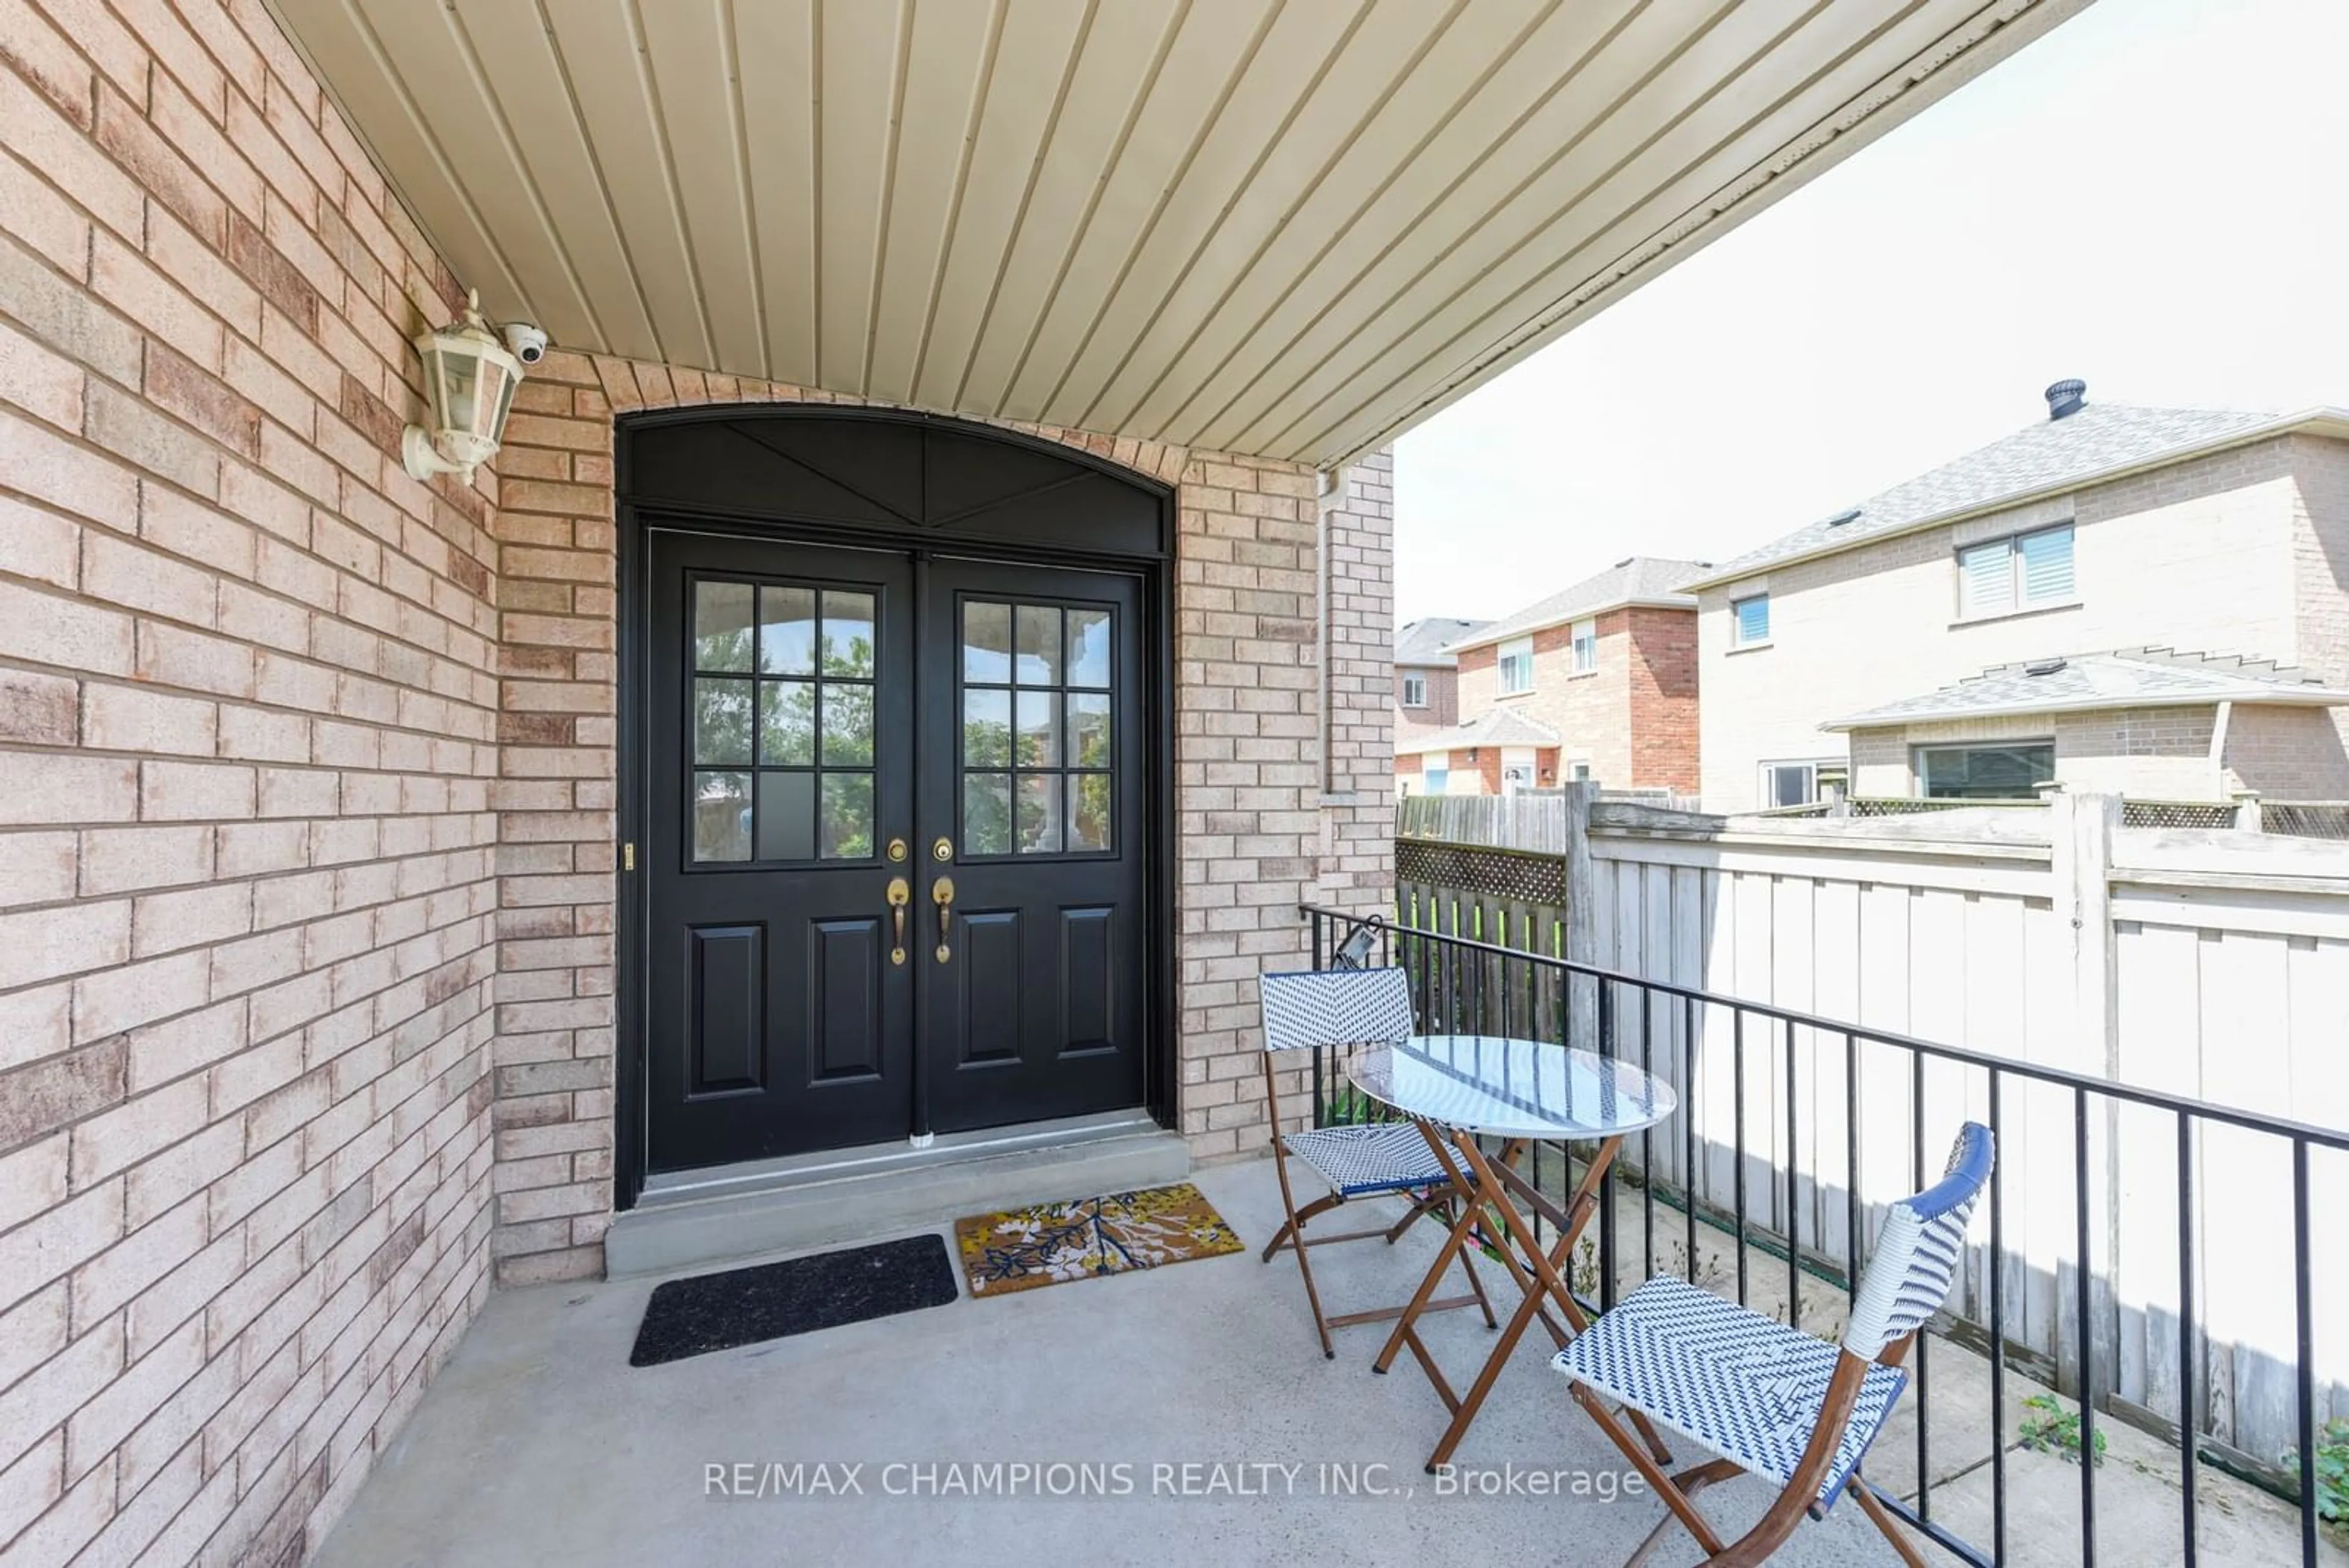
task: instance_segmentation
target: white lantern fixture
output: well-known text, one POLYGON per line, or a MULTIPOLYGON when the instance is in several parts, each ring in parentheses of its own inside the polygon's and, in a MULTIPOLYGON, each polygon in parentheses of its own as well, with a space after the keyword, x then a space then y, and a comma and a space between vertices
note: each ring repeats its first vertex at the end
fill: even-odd
POLYGON ((421 482, 438 473, 454 473, 469 484, 475 468, 497 453, 517 382, 522 379, 522 361, 500 340, 478 310, 478 291, 471 293, 460 319, 414 339, 422 365, 431 429, 409 424, 403 433, 402 456, 407 472, 421 482))

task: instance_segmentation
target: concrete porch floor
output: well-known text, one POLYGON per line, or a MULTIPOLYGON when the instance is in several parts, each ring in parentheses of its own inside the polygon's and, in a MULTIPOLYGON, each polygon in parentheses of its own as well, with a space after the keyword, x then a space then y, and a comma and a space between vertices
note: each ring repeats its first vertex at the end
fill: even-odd
MULTIPOLYGON (((1102 1563, 1338 1561, 1368 1563, 1540 1561, 1614 1565, 1663 1513, 1653 1495, 1444 1496, 1421 1466, 1446 1420, 1439 1400, 1407 1356, 1384 1378, 1369 1370, 1384 1328, 1341 1330, 1336 1361, 1319 1356, 1291 1260, 1256 1261, 1280 1212, 1270 1164, 1260 1161, 1205 1171, 1195 1179, 1250 1245, 1251 1252, 934 1309, 639 1370, 626 1361, 653 1279, 512 1291, 494 1296, 319 1554, 321 1568, 672 1563, 1031 1562, 1060 1549, 1102 1563), (1130 1466, 1131 1493, 1110 1496, 895 1496, 913 1477, 890 1466, 1025 1462, 1130 1466), (729 1497, 709 1484, 709 1466, 860 1466, 861 1495, 729 1497), (1323 1483, 1321 1466, 1350 1466, 1388 1495, 1338 1495, 1323 1483), (1253 1491, 1215 1490, 1211 1472, 1157 1469, 1222 1465, 1253 1491), (1301 1465, 1292 1483, 1266 1466, 1301 1465)), ((1634 1478, 1543 1365, 1551 1346, 1538 1331, 1529 1335, 1456 1459, 1464 1469, 1587 1473, 1609 1489, 1634 1478)), ((1392 1251, 1372 1242, 1318 1251, 1317 1275, 1334 1310, 1402 1299, 1432 1252, 1436 1233, 1427 1226, 1392 1251)), ((2016 1503, 2016 1535, 2029 1562, 2077 1560, 2062 1490, 2077 1471, 2028 1454, 2012 1474, 2043 1501, 2016 1503)), ((1855 1507, 1801 1528, 1777 1560, 1794 1568, 1897 1561, 1855 1507)), ((2131 1517, 2175 1529, 2175 1499, 2130 1463, 2106 1463, 2103 1542, 2123 1546, 2131 1517)), ((2263 1497, 2225 1515, 2227 1561, 2296 1561, 2288 1513, 2263 1497)), ((1440 1314, 1426 1336, 1457 1386, 1470 1379, 1491 1338, 1472 1310, 1440 1314)), ((1733 1534, 1767 1504, 1769 1488, 1746 1480, 1708 1492, 1708 1510, 1733 1534)), ((1676 1533, 1658 1561, 1694 1562, 1694 1541, 1676 1533)))

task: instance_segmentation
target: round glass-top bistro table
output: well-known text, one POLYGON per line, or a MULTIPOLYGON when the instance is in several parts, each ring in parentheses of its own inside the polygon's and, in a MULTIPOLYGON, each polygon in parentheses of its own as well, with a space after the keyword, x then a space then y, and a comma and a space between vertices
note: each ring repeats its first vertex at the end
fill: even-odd
POLYGON ((1538 1315, 1562 1347, 1568 1336, 1542 1309, 1552 1303, 1578 1333, 1588 1324, 1561 1272, 1599 1202, 1600 1184, 1627 1136, 1657 1126, 1678 1108, 1671 1088, 1630 1064, 1552 1043, 1484 1035, 1432 1035, 1365 1051, 1350 1064, 1347 1076, 1360 1092, 1416 1124, 1460 1199, 1458 1219, 1373 1366, 1383 1374, 1408 1345, 1454 1417, 1427 1464, 1431 1472, 1450 1459, 1526 1330, 1538 1315), (1525 1295, 1464 1398, 1455 1395, 1415 1329, 1452 1260, 1469 1246, 1480 1215, 1490 1227, 1489 1241, 1525 1295), (1596 1141, 1599 1147, 1564 1207, 1556 1204, 1515 1168, 1526 1147, 1534 1141, 1596 1141), (1539 1247, 1519 1201, 1554 1224, 1557 1239, 1547 1251, 1539 1247), (1501 1142, 1499 1154, 1488 1156, 1476 1141, 1480 1136, 1501 1142))

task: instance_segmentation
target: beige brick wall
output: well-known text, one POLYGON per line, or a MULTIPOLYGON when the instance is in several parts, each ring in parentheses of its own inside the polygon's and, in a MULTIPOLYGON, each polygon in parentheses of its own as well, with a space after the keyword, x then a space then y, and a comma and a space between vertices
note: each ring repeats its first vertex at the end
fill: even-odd
POLYGON ((1699 646, 1703 799, 1712 809, 1749 809, 1757 803, 1761 762, 1843 756, 1842 737, 1819 732, 1817 724, 1939 687, 2000 662, 2147 644, 2288 659, 2300 654, 2306 535, 2297 438, 2280 438, 1988 517, 1893 538, 1806 563, 1779 567, 1701 595, 1699 646), (2074 518, 2078 605, 1967 623, 1957 621, 1954 551, 1960 545, 2074 518), (1764 649, 1732 649, 1729 602, 1766 588, 1771 597, 1773 644, 1764 649))
MULTIPOLYGON (((1297 963, 1308 940, 1296 906, 1317 897, 1359 905, 1384 899, 1391 886, 1391 471, 1383 452, 1349 472, 1330 506, 1318 504, 1316 475, 1294 467, 1023 424, 1024 432, 1070 443, 1177 485, 1176 716, 1179 1092, 1182 1128, 1201 1158, 1253 1149, 1263 1128, 1254 976, 1268 965, 1297 963), (1325 569, 1330 613, 1325 671, 1319 609, 1325 569)), ((613 417, 644 408, 807 399, 799 389, 675 369, 554 353, 522 389, 502 462, 502 776, 496 789, 502 892, 497 1101, 498 1278, 516 1282, 595 1274, 611 1211, 616 1039, 614 1027, 616 649, 613 417)))
POLYGON ((1320 506, 1326 598, 1328 679, 1324 686, 1328 765, 1320 808, 1322 837, 1316 898, 1327 906, 1368 911, 1392 906, 1395 717, 1392 654, 1393 620, 1392 577, 1393 484, 1392 452, 1381 449, 1345 471, 1337 487, 1320 506))
MULTIPOLYGON (((2293 536, 2294 566, 2298 586, 2298 659, 2313 671, 2335 685, 2349 687, 2349 442, 2299 434, 2290 441, 2296 490, 2293 536)), ((2335 777, 2329 755, 2273 758, 2292 777, 2303 767, 2314 765, 2318 777, 2335 777)), ((2336 737, 2330 747, 2315 742, 2321 753, 2349 748, 2349 709, 2334 709, 2329 718, 2336 737)), ((2341 798, 2344 795, 2313 795, 2301 798, 2341 798)))
POLYGON ((398 427, 417 407, 408 336, 450 312, 456 287, 256 0, 0 0, 0 1557, 29 1563, 292 1563, 316 1544, 488 1288, 495 728, 492 479, 473 492, 410 482, 396 462, 398 427))
POLYGON ((2282 706, 2236 706, 2230 717, 2224 751, 2225 779, 2229 791, 2249 790, 2272 800, 2349 800, 2349 754, 2344 754, 2341 711, 2282 706))

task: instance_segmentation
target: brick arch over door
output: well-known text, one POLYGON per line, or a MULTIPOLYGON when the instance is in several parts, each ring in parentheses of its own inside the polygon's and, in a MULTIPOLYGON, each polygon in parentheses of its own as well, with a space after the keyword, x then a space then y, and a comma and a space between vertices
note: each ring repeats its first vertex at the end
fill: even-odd
MULTIPOLYGON (((1350 469, 1336 504, 1317 509, 1315 474, 1293 465, 1029 424, 1000 427, 1174 489, 1177 1123, 1199 1158, 1256 1151, 1264 1143, 1261 1096, 1252 1089, 1256 973, 1299 961, 1306 939, 1294 908, 1314 898, 1371 907, 1392 894, 1390 461, 1382 452, 1350 469), (1319 597, 1330 595, 1326 669, 1319 597)), ((554 353, 522 386, 499 460, 501 765, 496 792, 501 910, 495 1124, 498 1198, 492 1248, 503 1283, 595 1275, 614 1208, 616 1039, 614 1001, 618 760, 616 420, 640 411, 764 403, 861 405, 787 387, 631 361, 554 353)))

